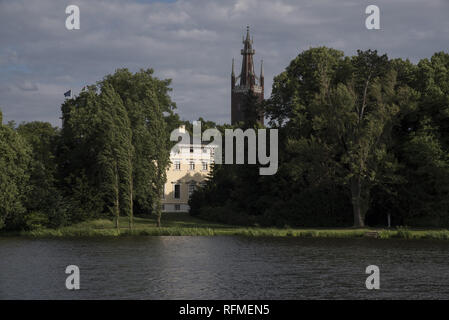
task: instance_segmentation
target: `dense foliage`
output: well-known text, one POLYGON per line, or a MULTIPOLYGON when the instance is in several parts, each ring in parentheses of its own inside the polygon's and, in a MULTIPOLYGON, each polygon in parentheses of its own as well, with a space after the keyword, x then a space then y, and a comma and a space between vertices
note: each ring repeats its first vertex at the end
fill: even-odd
MULTIPOLYGON (((416 65, 400 59, 389 60, 386 55, 379 56, 376 51, 359 51, 356 56, 346 57, 339 51, 323 47, 308 50, 298 55, 282 73, 275 77, 271 98, 263 105, 271 127, 279 129, 279 170, 275 176, 259 176, 256 166, 216 166, 206 186, 194 194, 190 202, 193 215, 229 223, 307 226, 344 226, 385 225, 389 215, 393 224, 448 226, 449 222, 449 151, 448 147, 449 107, 449 54, 437 53, 430 60, 424 59, 416 65)), ((247 109, 261 108, 249 99, 247 109)))
MULTIPOLYGON (((254 95, 248 95, 244 108, 247 121, 234 126, 244 129, 260 127, 256 120, 261 109, 265 112, 270 127, 279 129, 279 162, 277 174, 270 176, 260 176, 258 165, 215 165, 205 185, 194 192, 190 200, 191 215, 231 224, 273 226, 343 226, 386 225, 389 219, 393 225, 428 226, 449 226, 449 54, 438 53, 415 64, 407 60, 391 59, 372 50, 358 52, 355 56, 347 57, 340 51, 321 47, 302 52, 274 79, 271 97, 261 104, 254 95)), ((161 225, 160 197, 169 163, 170 132, 182 123, 192 133, 192 123, 179 119, 169 95, 171 81, 156 79, 151 69, 133 73, 121 68, 97 83, 86 87, 74 98, 66 100, 62 106, 62 128, 55 128, 47 123, 39 122, 3 124, 0 112, 0 230, 19 230, 61 226, 99 217, 108 217, 119 227, 119 216, 127 216, 132 230, 134 214, 154 214, 161 225)), ((215 123, 200 118, 203 130, 216 127, 215 123)), ((232 125, 217 126, 222 132, 232 125)))
POLYGON ((24 220, 26 213, 26 209, 25 204, 29 190, 30 173, 28 169, 31 161, 31 149, 23 137, 22 137, 15 131, 10 126, 2 124, 2 115, 0 111, 0 205, 0 229, 7 227, 11 228, 20 227, 24 220))
POLYGON ((179 118, 174 112, 175 105, 169 97, 170 81, 155 78, 151 69, 132 73, 125 69, 121 69, 96 84, 84 88, 76 98, 66 100, 62 106, 62 129, 53 128, 50 124, 39 122, 24 123, 16 127, 13 123, 0 126, 0 198, 0 229, 31 229, 39 227, 56 227, 98 217, 108 217, 115 220, 117 229, 120 215, 129 216, 129 228, 133 227, 133 214, 155 214, 160 224, 160 191, 166 179, 165 174, 169 161, 169 131, 180 123, 179 118))

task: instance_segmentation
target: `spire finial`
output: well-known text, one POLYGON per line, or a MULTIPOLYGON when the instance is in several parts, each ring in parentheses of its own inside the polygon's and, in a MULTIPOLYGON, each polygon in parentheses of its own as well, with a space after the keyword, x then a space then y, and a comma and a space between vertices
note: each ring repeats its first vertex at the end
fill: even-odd
POLYGON ((263 69, 263 58, 261 61, 260 77, 261 78, 265 77, 264 76, 263 69))
POLYGON ((232 76, 235 76, 234 69, 234 58, 232 58, 232 76))
POLYGON ((249 41, 250 39, 249 30, 250 28, 248 24, 247 29, 246 40, 249 41))

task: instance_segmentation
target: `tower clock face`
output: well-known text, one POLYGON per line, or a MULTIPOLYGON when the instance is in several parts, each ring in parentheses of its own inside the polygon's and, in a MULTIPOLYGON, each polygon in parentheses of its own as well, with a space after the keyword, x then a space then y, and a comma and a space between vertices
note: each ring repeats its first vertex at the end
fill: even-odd
MULTIPOLYGON (((309 305, 315 317, 323 310, 335 310, 336 303, 329 308, 296 301, 304 299, 329 300, 449 300, 449 0, 67 0, 0 0, 0 312, 7 308, 1 300, 144 300, 140 305, 149 317, 160 311, 163 319, 281 319, 300 318, 309 305)), ((14 313, 38 308, 11 304, 14 313)), ((102 307, 101 312, 120 309, 115 305, 102 307)), ((419 304, 401 306, 402 313, 419 304)))

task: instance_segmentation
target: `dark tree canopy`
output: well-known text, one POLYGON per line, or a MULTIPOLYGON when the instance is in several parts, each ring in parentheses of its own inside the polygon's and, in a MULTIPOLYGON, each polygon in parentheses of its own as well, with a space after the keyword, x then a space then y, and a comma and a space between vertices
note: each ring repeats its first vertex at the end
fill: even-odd
MULTIPOLYGON (((248 95, 243 104, 246 121, 233 126, 216 124, 199 117, 203 129, 260 128, 257 117, 262 111, 267 116, 269 127, 279 129, 279 161, 277 174, 270 176, 260 176, 258 165, 214 165, 205 185, 194 192, 189 202, 192 215, 211 220, 240 225, 332 227, 343 226, 384 226, 390 218, 394 225, 449 227, 449 54, 440 52, 415 64, 407 60, 390 59, 374 50, 360 51, 354 56, 345 56, 341 51, 319 46, 302 52, 274 79, 271 97, 261 103, 256 96, 248 95)), ((170 96, 170 81, 154 77, 152 68, 133 73, 126 69, 119 69, 98 82, 84 88, 76 97, 66 100, 62 106, 62 129, 56 128, 45 122, 13 123, 3 124, 0 110, 0 230, 27 230, 44 227, 58 227, 89 219, 102 218, 114 219, 119 229, 119 216, 127 216, 132 230, 134 215, 154 214, 161 226, 161 194, 170 160, 170 132, 182 124, 192 133, 192 122, 180 120, 170 96)))
POLYGON ((449 197, 448 155, 449 59, 447 53, 437 53, 430 60, 424 59, 416 65, 407 60, 391 59, 372 50, 358 51, 354 57, 345 57, 342 52, 324 47, 307 49, 294 58, 285 71, 274 78, 271 97, 264 104, 266 114, 272 127, 279 129, 279 170, 275 176, 262 177, 251 173, 249 166, 234 167, 217 166, 206 187, 194 194, 191 201, 193 214, 230 223, 238 221, 249 224, 315 226, 363 226, 367 223, 385 225, 390 214, 395 224, 420 224, 449 225, 448 201, 449 197))

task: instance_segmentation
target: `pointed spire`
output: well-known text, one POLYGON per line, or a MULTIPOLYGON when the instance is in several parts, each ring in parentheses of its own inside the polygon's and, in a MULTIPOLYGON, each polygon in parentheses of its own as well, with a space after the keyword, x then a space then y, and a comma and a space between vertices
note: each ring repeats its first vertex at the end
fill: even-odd
POLYGON ((252 49, 252 44, 249 31, 249 26, 247 26, 246 38, 243 43, 244 43, 244 48, 240 51, 243 57, 242 64, 242 68, 240 76, 240 86, 250 86, 255 84, 255 76, 253 60, 253 56, 256 50, 252 49))
MULTIPOLYGON (((257 97, 258 101, 262 101, 264 98, 264 81, 263 60, 261 61, 260 72, 260 77, 256 76, 254 60, 255 51, 253 48, 253 38, 250 34, 249 25, 246 28, 246 36, 244 33, 242 38, 243 42, 243 47, 240 52, 242 56, 241 71, 236 79, 234 75, 234 57, 232 63, 231 92, 231 124, 235 124, 241 121, 245 121, 247 117, 245 113, 241 108, 241 104, 244 103, 244 94, 251 92, 257 97)), ((257 118, 257 122, 263 125, 264 116, 262 112, 258 112, 257 118)))

